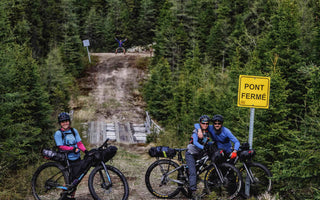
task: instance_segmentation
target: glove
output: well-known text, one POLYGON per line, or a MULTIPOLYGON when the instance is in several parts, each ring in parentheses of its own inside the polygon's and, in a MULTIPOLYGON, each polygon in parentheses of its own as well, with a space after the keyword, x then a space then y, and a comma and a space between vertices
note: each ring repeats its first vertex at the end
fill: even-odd
POLYGON ((74 153, 78 153, 80 150, 78 148, 74 147, 73 151, 74 153))
POLYGON ((231 154, 230 159, 233 159, 237 157, 237 152, 235 151, 234 150, 231 154))
POLYGON ((84 152, 86 156, 89 152, 90 151, 86 150, 84 152))

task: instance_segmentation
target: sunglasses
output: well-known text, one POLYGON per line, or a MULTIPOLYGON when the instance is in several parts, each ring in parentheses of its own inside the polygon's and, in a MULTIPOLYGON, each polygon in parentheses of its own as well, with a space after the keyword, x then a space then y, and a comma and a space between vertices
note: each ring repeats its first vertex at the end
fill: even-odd
POLYGON ((215 125, 221 125, 223 123, 217 122, 215 123, 213 124, 215 125))
POLYGON ((202 123, 200 124, 209 125, 209 123, 208 123, 202 123))

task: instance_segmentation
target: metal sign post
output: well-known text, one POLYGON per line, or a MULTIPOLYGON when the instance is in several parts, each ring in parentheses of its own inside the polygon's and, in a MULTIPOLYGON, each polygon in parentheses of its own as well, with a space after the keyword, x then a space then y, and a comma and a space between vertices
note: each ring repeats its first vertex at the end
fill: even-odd
POLYGON ((83 44, 87 49, 88 56, 89 60, 89 63, 91 63, 90 52, 89 54, 88 46, 90 46, 89 40, 83 40, 83 44))
MULTIPOLYGON (((250 149, 252 149, 253 143, 254 116, 255 108, 262 108, 269 109, 270 77, 249 76, 245 75, 240 75, 239 81, 238 96, 238 103, 237 103, 239 107, 250 107, 250 115, 249 136, 248 141, 250 149)), ((245 194, 250 197, 250 179, 247 174, 245 185, 245 194)))
POLYGON ((250 149, 252 149, 253 137, 254 121, 255 108, 250 108, 250 117, 249 132, 249 137, 248 141, 250 149))

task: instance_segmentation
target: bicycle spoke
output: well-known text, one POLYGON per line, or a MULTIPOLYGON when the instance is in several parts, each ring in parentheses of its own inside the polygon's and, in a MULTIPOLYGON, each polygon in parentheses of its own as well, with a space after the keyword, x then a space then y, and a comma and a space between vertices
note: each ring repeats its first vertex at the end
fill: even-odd
POLYGON ((115 200, 122 199, 127 199, 128 197, 129 191, 128 184, 125 178, 121 172, 117 169, 111 166, 107 166, 107 174, 106 172, 102 166, 96 167, 92 172, 90 175, 89 180, 89 188, 92 195, 95 199, 113 200, 114 198, 115 200))
POLYGON ((266 167, 259 163, 250 163, 252 164, 248 164, 249 175, 244 169, 243 167, 241 170, 244 182, 245 183, 247 179, 250 180, 250 191, 249 189, 250 196, 254 196, 256 197, 267 192, 271 192, 271 177, 272 177, 271 173, 266 167), (246 177, 249 176, 248 178, 246 177))
POLYGON ((32 190, 34 195, 36 199, 46 200, 47 199, 59 199, 61 195, 65 194, 66 192, 66 187, 68 178, 66 174, 62 169, 64 168, 58 164, 54 163, 46 163, 46 164, 40 167, 36 172, 32 180, 32 190))
POLYGON ((160 198, 171 198, 178 194, 180 190, 179 186, 177 182, 178 174, 178 170, 174 170, 178 167, 178 164, 170 160, 159 160, 152 164, 147 170, 145 179, 148 190, 154 195, 160 198))
POLYGON ((239 192, 242 184, 240 172, 233 166, 229 164, 224 163, 220 165, 219 164, 218 170, 214 167, 208 170, 207 175, 206 173, 205 181, 206 189, 211 193, 213 193, 210 195, 215 195, 221 197, 221 198, 230 199, 235 198, 239 192))

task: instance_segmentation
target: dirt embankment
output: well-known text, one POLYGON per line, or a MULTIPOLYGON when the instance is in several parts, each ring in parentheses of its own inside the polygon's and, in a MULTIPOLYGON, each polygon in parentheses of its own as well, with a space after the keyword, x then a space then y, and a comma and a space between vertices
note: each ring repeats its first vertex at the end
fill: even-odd
POLYGON ((91 56, 97 56, 99 60, 98 64, 87 71, 86 76, 79 80, 79 85, 82 96, 78 97, 78 99, 71 102, 71 107, 74 107, 76 118, 84 120, 111 122, 118 121, 122 122, 143 123, 145 119, 145 104, 143 101, 139 90, 141 82, 145 76, 144 70, 138 68, 136 63, 139 58, 149 56, 149 54, 137 54, 129 53, 125 55, 121 54, 107 53, 95 53, 91 56))

